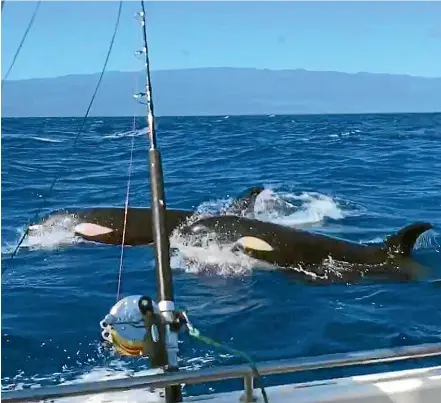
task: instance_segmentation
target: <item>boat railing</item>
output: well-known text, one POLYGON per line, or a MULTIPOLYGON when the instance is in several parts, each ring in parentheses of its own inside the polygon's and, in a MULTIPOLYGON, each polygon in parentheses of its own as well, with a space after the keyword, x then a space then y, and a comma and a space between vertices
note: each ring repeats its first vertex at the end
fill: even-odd
MULTIPOLYGON (((240 400, 247 403, 254 401, 254 378, 252 370, 248 365, 240 364, 231 366, 223 366, 198 370, 192 370, 141 376, 136 376, 128 378, 62 385, 3 392, 1 402, 23 402, 40 401, 46 399, 62 398, 112 392, 119 392, 150 387, 163 388, 167 386, 185 384, 194 384, 244 378, 244 393, 240 400)), ((342 353, 293 359, 283 359, 258 363, 257 367, 261 375, 275 375, 315 370, 387 363, 409 360, 441 356, 441 342, 411 346, 346 353, 342 353)))

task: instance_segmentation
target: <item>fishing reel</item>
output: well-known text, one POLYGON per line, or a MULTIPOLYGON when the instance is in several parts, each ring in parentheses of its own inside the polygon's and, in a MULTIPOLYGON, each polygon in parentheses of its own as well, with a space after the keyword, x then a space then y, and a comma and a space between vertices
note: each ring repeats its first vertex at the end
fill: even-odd
POLYGON ((159 309, 158 305, 149 297, 138 295, 134 295, 123 298, 114 305, 110 311, 100 323, 102 339, 113 346, 114 350, 121 355, 135 357, 144 356, 148 356, 151 362, 152 367, 158 367, 167 365, 166 339, 165 326, 169 325, 171 331, 178 332, 183 324, 183 320, 181 315, 177 314, 172 322, 165 320, 159 309))

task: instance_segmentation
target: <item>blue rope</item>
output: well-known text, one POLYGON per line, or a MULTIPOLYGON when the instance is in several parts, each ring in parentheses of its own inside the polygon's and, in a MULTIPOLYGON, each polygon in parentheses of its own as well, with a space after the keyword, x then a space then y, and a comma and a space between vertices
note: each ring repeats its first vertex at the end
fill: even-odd
MULTIPOLYGON (((102 71, 98 81, 93 95, 91 99, 85 115, 82 122, 81 126, 74 140, 72 147, 72 151, 76 148, 79 138, 85 126, 86 121, 96 96, 106 69, 109 58, 112 50, 116 35, 120 20, 123 2, 124 1, 120 0, 119 5, 116 23, 114 29, 112 37, 108 51, 102 71)), ((33 221, 35 222, 38 218, 39 214, 46 205, 47 199, 61 175, 60 172, 64 165, 64 163, 73 153, 71 152, 63 159, 60 165, 58 175, 56 175, 43 200, 43 205, 36 211, 33 221)), ((27 235, 29 231, 29 225, 20 239, 9 260, 12 261, 19 249, 27 235)), ((2 276, 8 267, 3 264, 2 271, 2 276)))

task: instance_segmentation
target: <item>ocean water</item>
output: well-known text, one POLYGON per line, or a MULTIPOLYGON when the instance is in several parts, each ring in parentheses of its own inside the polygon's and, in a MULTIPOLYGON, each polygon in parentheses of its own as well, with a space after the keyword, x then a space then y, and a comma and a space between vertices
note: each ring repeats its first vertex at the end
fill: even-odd
MULTIPOLYGON (((436 280, 441 279, 441 114, 393 114, 385 115, 206 117, 158 118, 158 142, 163 156, 167 206, 193 209, 202 212, 216 212, 230 202, 231 198, 252 186, 265 185, 265 190, 259 197, 254 210, 258 218, 359 242, 377 242, 413 221, 430 221, 435 227, 418 239, 413 258, 432 270, 429 278, 416 282, 312 285, 294 279, 284 272, 263 270, 221 248, 193 250, 173 240, 178 249, 172 258, 177 306, 186 307, 193 322, 202 332, 262 360, 286 358, 441 341, 441 290, 436 280)), ((2 278, 2 390, 128 375, 148 368, 148 360, 120 358, 101 346, 99 322, 115 303, 121 250, 118 246, 95 245, 75 238, 68 222, 26 239, 12 265, 10 256, 23 230, 43 202, 43 196, 63 163, 60 177, 42 212, 70 207, 124 206, 132 138, 134 146, 130 193, 130 206, 149 205, 146 122, 139 117, 134 131, 132 118, 91 118, 72 155, 72 143, 82 121, 76 118, 2 119, 2 265, 8 267, 2 278)), ((156 295, 153 250, 146 247, 125 247, 121 286, 123 295, 137 294, 156 295)), ((182 335, 180 346, 180 366, 192 369, 243 362, 239 359, 182 335)), ((210 393, 240 387, 240 380, 184 388, 185 393, 210 393)), ((312 373, 264 379, 268 383, 314 379, 312 373)), ((324 371, 319 376, 343 376, 363 369, 324 371)), ((405 366, 381 366, 381 371, 405 366)))

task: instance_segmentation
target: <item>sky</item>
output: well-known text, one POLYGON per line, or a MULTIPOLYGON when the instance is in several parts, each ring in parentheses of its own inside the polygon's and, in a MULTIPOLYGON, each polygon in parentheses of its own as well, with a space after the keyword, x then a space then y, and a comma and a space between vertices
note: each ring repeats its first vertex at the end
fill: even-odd
MULTIPOLYGON (((309 70, 408 74, 427 77, 441 77, 441 2, 310 2, 200 1, 192 2, 146 1, 147 21, 151 68, 155 70, 207 67, 247 67, 277 69, 294 69, 301 68, 309 70)), ((43 1, 33 25, 9 79, 24 79, 100 72, 104 62, 118 11, 118 2, 54 1, 43 1)), ((135 51, 142 48, 142 30, 134 15, 140 8, 139 2, 125 1, 116 40, 107 70, 138 71, 143 70, 143 62, 134 56, 135 51)), ((19 2, 6 0, 2 13, 1 68, 4 77, 33 12, 37 2, 19 2)))

